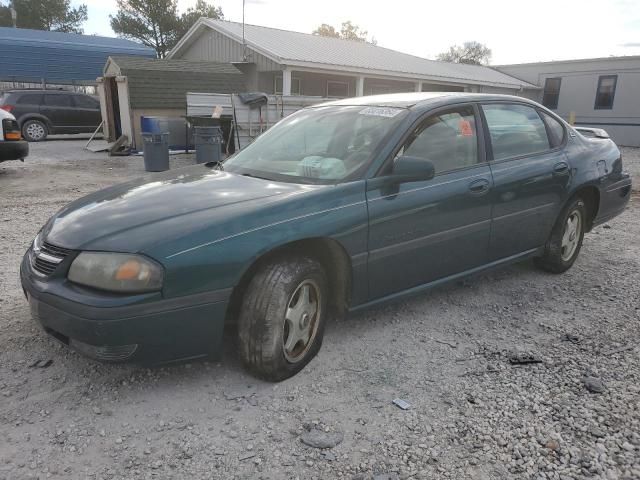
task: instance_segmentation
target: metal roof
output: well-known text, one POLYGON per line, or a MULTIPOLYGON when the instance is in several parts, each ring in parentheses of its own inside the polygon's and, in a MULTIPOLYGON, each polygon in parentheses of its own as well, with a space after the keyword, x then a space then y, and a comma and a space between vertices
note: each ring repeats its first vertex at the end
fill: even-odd
POLYGON ((132 109, 152 108, 181 108, 186 109, 186 93, 195 91, 199 92, 236 93, 245 91, 244 74, 233 65, 211 62, 182 60, 152 59, 140 57, 122 56, 109 57, 104 69, 105 73, 117 71, 117 75, 126 76, 129 92, 129 102, 132 109), (111 63, 117 68, 110 68, 111 63))
POLYGON ((90 81, 101 75, 102 69, 109 55, 118 54, 136 55, 155 57, 154 50, 141 44, 124 39, 76 34, 4 27, 0 27, 0 80, 13 81, 39 82, 44 78, 47 82, 67 84, 75 81, 80 83, 90 81))
MULTIPOLYGON (((249 47, 283 65, 313 67, 334 70, 342 68, 352 72, 357 71, 406 77, 414 77, 418 79, 439 79, 443 81, 501 86, 514 89, 538 87, 488 67, 435 61, 411 55, 364 42, 346 40, 254 25, 245 25, 245 39, 249 47)), ((202 18, 199 22, 242 43, 242 23, 202 18)), ((170 55, 172 55, 180 49, 198 29, 197 23, 185 36, 170 55)))

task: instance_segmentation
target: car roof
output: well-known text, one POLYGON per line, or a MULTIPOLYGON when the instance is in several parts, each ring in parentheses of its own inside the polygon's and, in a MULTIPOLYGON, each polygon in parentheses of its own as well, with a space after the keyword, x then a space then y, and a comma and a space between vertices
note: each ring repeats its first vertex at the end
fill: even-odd
POLYGON ((523 102, 536 104, 530 100, 522 97, 511 95, 489 94, 458 92, 410 92, 408 93, 401 93, 355 97, 332 101, 321 104, 323 106, 371 106, 403 108, 422 107, 441 105, 449 103, 457 103, 471 101, 505 100, 523 102))

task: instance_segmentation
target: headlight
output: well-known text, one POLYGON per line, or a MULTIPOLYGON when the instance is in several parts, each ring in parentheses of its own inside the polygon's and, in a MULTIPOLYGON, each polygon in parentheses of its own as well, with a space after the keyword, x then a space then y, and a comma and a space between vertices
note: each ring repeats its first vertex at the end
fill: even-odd
POLYGON ((32 247, 33 251, 37 253, 41 249, 42 245, 42 232, 40 231, 36 236, 33 241, 32 247))
POLYGON ((163 270, 161 266, 149 259, 138 255, 114 253, 90 252, 81 252, 73 262, 68 274, 68 280, 83 285, 99 289, 117 292, 138 293, 160 290, 162 288, 163 270))

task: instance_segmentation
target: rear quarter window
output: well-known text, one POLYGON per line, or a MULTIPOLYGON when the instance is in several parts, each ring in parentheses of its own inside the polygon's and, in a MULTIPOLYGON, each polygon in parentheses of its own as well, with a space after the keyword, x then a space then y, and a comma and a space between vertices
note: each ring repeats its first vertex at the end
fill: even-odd
POLYGON ((550 143, 553 148, 560 146, 563 142, 565 137, 565 129, 563 125, 557 120, 548 114, 541 111, 540 113, 548 128, 549 132, 549 139, 550 143))

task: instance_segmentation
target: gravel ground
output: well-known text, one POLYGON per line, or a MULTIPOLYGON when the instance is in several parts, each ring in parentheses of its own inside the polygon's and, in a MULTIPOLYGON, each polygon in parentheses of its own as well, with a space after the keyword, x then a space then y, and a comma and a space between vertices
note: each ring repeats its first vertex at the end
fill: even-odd
MULTIPOLYGON (((5 270, 0 283, 0 479, 52 478, 123 479, 160 478, 358 479, 435 478, 468 479, 640 479, 640 233, 638 192, 626 213, 586 236, 581 256, 569 272, 559 276, 539 272, 526 262, 442 288, 405 302, 373 310, 328 325, 322 351, 300 375, 276 385, 255 380, 243 371, 229 341, 221 364, 204 361, 152 369, 126 365, 104 365, 86 359, 53 342, 33 325, 17 278, 20 258, 40 226, 59 208, 75 198, 143 172, 141 157, 113 158, 82 151, 82 140, 32 144, 32 153, 25 163, 10 162, 0 165, 0 260, 5 270), (540 362, 514 366, 509 359, 528 353, 540 362), (404 411, 391 402, 398 397, 411 405, 404 411)), ((640 149, 624 149, 624 161, 640 186, 640 149)), ((189 156, 172 157, 173 166, 194 162, 189 156)))

